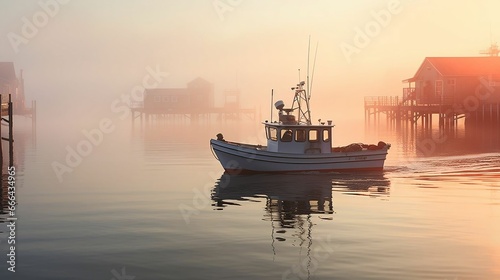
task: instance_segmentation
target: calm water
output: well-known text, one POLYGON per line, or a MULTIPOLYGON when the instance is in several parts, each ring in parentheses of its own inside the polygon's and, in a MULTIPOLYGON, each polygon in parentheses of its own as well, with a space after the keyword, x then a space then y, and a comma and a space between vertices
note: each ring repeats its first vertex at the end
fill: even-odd
POLYGON ((208 139, 222 130, 226 139, 250 142, 262 142, 260 127, 250 126, 235 130, 236 125, 176 125, 161 123, 131 127, 130 121, 115 122, 117 129, 103 136, 103 140, 70 172, 64 174, 60 183, 51 166, 55 160, 64 164, 67 146, 74 149, 85 137, 79 130, 96 128, 90 125, 74 128, 39 123, 36 146, 27 128, 18 127, 16 147, 18 202, 16 273, 7 272, 7 229, 5 223, 0 224, 1 279, 314 279, 500 279, 500 148, 498 135, 459 132, 443 136, 439 132, 363 130, 352 132, 352 126, 337 125, 335 142, 339 145, 357 141, 372 142, 384 139, 393 144, 384 172, 357 174, 314 174, 233 176, 225 175, 209 150, 208 139))

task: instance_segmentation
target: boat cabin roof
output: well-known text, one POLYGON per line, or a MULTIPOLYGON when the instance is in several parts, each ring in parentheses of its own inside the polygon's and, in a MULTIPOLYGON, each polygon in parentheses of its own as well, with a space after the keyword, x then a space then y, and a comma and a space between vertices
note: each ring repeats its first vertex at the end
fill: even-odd
POLYGON ((293 128, 312 128, 310 129, 319 128, 332 128, 336 125, 332 124, 331 125, 325 124, 318 124, 314 125, 314 124, 309 125, 305 124, 285 124, 278 122, 263 122, 261 123, 267 126, 271 126, 279 128, 284 128, 288 127, 293 128))

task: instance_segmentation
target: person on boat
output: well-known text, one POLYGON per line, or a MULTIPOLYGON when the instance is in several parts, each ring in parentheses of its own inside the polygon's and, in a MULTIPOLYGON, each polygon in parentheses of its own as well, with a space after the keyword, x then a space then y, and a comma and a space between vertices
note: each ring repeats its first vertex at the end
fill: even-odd
POLYGON ((291 142, 292 140, 292 132, 291 130, 287 130, 283 135, 281 140, 284 142, 291 142))
POLYGON ((225 142, 227 141, 225 140, 222 133, 219 133, 215 136, 217 136, 217 140, 225 142))

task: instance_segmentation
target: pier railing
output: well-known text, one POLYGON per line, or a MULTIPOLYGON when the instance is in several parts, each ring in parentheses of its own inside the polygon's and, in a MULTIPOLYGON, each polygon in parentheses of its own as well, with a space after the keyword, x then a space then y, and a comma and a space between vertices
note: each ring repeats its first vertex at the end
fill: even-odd
POLYGON ((398 106, 402 100, 399 96, 368 96, 364 98, 365 107, 370 106, 398 106))
POLYGON ((144 102, 142 101, 131 101, 129 107, 132 109, 142 109, 144 106, 144 102))
POLYGON ((397 96, 366 96, 364 99, 364 103, 365 107, 384 107, 411 106, 415 105, 424 106, 434 106, 445 105, 449 106, 454 104, 457 102, 453 96, 423 96, 416 98, 414 91, 404 91, 403 97, 397 96))
POLYGON ((403 88, 403 96, 402 105, 406 105, 407 103, 411 103, 410 104, 414 101, 416 101, 416 92, 415 88, 403 88))

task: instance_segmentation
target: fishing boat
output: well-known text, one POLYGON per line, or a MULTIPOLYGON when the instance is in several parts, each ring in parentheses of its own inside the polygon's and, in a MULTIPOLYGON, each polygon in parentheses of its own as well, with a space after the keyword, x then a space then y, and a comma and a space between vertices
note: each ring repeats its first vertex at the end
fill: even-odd
POLYGON ((294 94, 292 106, 286 109, 283 100, 278 100, 274 105, 278 112, 278 121, 271 121, 263 122, 267 142, 266 146, 261 145, 233 142, 225 140, 222 133, 217 134, 217 139, 211 139, 210 144, 215 157, 219 160, 226 173, 255 173, 272 172, 277 173, 318 171, 322 172, 339 171, 364 171, 383 170, 385 160, 391 145, 382 141, 375 144, 354 143, 343 147, 332 147, 332 130, 334 126, 330 119, 326 123, 319 120, 317 124, 311 123, 311 112, 309 107, 310 95, 305 88, 305 82, 303 81, 292 87, 294 94))

